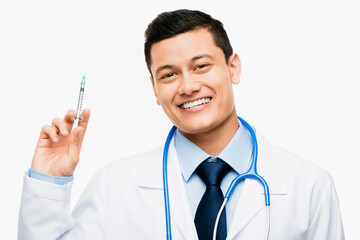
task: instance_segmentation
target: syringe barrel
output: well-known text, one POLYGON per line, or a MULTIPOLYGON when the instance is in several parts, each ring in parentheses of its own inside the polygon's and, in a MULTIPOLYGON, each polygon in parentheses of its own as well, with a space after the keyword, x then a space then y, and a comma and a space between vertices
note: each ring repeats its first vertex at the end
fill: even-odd
POLYGON ((80 120, 82 118, 80 118, 82 107, 83 98, 84 94, 85 84, 85 76, 83 76, 80 87, 80 89, 78 101, 77 110, 77 114, 76 118, 80 120))

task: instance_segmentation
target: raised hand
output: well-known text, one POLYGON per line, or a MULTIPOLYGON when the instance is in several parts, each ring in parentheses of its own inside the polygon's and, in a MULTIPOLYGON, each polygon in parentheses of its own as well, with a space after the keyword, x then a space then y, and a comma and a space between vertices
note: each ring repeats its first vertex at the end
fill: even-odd
POLYGON ((72 130, 74 122, 75 121, 71 119, 76 116, 76 112, 73 110, 69 110, 63 119, 57 118, 53 119, 51 126, 47 125, 43 125, 41 132, 35 151, 31 168, 42 173, 54 176, 71 176, 73 173, 78 163, 82 144, 87 127, 90 116, 90 109, 84 109, 81 115, 82 119, 78 124, 78 126, 72 130))

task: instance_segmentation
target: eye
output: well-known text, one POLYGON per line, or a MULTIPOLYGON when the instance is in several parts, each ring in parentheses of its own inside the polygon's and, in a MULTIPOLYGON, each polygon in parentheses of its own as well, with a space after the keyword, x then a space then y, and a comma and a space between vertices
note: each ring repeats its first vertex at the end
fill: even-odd
POLYGON ((208 64, 202 64, 198 65, 195 69, 195 70, 204 68, 210 65, 208 64))
POLYGON ((169 78, 175 75, 175 73, 169 73, 161 77, 161 79, 169 78))

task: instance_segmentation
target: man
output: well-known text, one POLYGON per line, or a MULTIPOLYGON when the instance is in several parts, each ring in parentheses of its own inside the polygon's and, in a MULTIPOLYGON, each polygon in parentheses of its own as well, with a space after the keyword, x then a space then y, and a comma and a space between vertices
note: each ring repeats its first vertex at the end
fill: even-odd
MULTIPOLYGON (((252 140, 243 124, 237 118, 232 87, 240 81, 241 65, 238 55, 234 53, 222 24, 208 15, 199 11, 180 10, 160 14, 146 29, 145 56, 157 102, 177 128, 170 144, 168 156, 168 180, 172 235, 173 239, 211 239, 216 216, 224 194, 232 179, 247 170, 252 157, 252 140)), ((72 130, 75 112, 71 110, 61 119, 54 119, 51 126, 44 126, 38 142, 30 170, 25 175, 19 222, 19 239, 166 239, 166 234, 162 167, 163 147, 125 159, 113 162, 100 171, 90 182, 72 213, 70 213, 69 204, 73 173, 78 162, 81 146, 91 112, 86 108, 82 114, 84 120, 72 130)), ((257 132, 259 151, 258 170, 268 183, 271 196, 270 239, 344 239, 338 200, 332 180, 325 171, 293 155, 270 144, 257 132)), ((237 185, 220 218, 216 239, 263 239, 266 233, 267 216, 264 206, 263 189, 257 181, 250 179, 237 185)))

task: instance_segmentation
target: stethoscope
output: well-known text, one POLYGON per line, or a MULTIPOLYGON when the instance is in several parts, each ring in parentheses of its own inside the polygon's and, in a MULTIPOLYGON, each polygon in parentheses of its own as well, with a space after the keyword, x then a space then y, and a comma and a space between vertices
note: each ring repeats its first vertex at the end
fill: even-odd
MULTIPOLYGON (((257 172, 257 156, 258 150, 257 141, 254 130, 252 128, 246 121, 239 117, 238 118, 248 131, 250 134, 252 141, 252 159, 248 171, 244 173, 239 175, 233 179, 225 195, 223 203, 218 213, 216 221, 214 227, 213 240, 216 240, 216 235, 217 227, 221 213, 222 212, 236 185, 241 181, 247 178, 254 179, 261 183, 264 189, 265 206, 267 211, 267 224, 266 239, 268 239, 270 230, 270 211, 269 213, 270 201, 269 188, 266 182, 257 172)), ((166 227, 166 235, 168 240, 172 239, 171 227, 170 216, 170 211, 169 196, 168 185, 167 168, 168 152, 171 140, 177 128, 173 126, 170 131, 167 137, 164 148, 163 157, 163 176, 164 198, 165 207, 166 227)))

